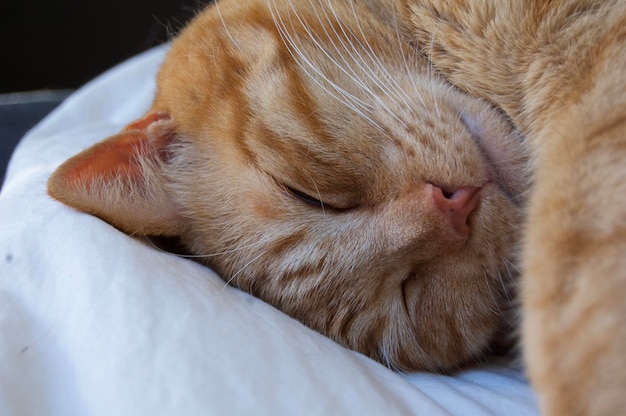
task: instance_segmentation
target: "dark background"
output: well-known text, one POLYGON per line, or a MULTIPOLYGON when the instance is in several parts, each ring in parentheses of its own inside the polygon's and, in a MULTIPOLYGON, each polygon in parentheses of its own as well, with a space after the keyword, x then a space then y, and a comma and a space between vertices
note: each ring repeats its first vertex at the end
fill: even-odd
POLYGON ((19 1, 1 0, 0 5, 0 184, 2 183, 7 161, 15 145, 25 132, 56 106, 72 91, 121 61, 158 44, 165 42, 178 32, 209 0, 101 0, 19 1))
POLYGON ((41 89, 61 89, 76 88, 113 65, 152 46, 165 41, 174 33, 206 3, 195 0, 111 0, 12 1, 0 1, 0 62, 0 93, 41 89))

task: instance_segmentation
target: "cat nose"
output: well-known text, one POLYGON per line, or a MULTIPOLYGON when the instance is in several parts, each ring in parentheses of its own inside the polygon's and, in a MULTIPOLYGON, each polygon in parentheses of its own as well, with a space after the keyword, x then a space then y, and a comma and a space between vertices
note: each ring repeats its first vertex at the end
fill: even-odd
POLYGON ((468 224, 468 218, 471 212, 475 210, 480 201, 480 187, 472 186, 469 185, 449 188, 432 185, 432 194, 434 203, 437 208, 449 222, 452 228, 462 237, 467 238, 470 232, 470 228, 468 224))

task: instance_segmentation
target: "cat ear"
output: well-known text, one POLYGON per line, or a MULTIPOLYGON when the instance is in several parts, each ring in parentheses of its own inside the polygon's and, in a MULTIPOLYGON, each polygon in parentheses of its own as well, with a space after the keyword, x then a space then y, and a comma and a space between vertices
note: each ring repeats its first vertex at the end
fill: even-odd
POLYGON ((142 118, 126 126, 121 132, 98 143, 66 161, 53 173, 48 182, 48 191, 51 196, 68 205, 101 218, 125 232, 133 234, 175 236, 180 228, 180 215, 175 202, 167 188, 167 177, 165 173, 168 162, 168 146, 175 137, 174 123, 166 112, 150 112, 142 118))

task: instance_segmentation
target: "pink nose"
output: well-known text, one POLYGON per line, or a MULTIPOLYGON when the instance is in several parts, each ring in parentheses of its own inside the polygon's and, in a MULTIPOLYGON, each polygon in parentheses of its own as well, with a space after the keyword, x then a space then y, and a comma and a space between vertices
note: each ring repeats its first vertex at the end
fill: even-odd
POLYGON ((435 205, 440 211, 449 221, 451 226, 456 232, 465 237, 469 236, 470 229, 468 223, 468 217, 471 212, 475 210, 480 200, 479 191, 481 188, 473 186, 463 186, 452 188, 443 188, 433 185, 432 188, 432 194, 435 205))

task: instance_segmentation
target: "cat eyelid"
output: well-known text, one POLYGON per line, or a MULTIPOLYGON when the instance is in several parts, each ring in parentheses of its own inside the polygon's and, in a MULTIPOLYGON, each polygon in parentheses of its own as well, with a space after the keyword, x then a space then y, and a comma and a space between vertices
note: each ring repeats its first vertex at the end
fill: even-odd
POLYGON ((338 213, 350 211, 351 209, 356 208, 356 206, 344 207, 339 207, 335 205, 331 205, 323 201, 313 197, 306 193, 298 190, 292 187, 284 185, 284 189, 292 196, 298 199, 302 202, 317 209, 324 211, 333 211, 338 213))
POLYGON ((339 213, 349 211, 357 207, 357 204, 343 204, 338 201, 338 204, 328 202, 320 199, 320 196, 314 197, 310 194, 282 181, 274 179, 278 186, 282 188, 284 193, 291 197, 296 199, 309 206, 324 211, 333 211, 339 213))
POLYGON ((294 188, 289 186, 285 186, 285 188, 289 193, 308 205, 321 209, 328 208, 334 208, 326 204, 322 201, 294 188))

